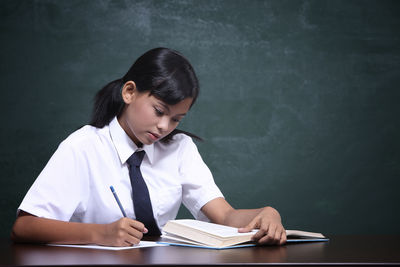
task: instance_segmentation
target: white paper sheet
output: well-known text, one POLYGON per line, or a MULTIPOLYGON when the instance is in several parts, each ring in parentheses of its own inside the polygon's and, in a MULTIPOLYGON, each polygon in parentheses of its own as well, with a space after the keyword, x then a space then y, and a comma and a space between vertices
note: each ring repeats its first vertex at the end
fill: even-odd
POLYGON ((107 246, 91 245, 78 245, 58 244, 46 244, 49 246, 56 246, 65 247, 80 248, 98 249, 107 250, 122 250, 139 248, 150 247, 163 246, 167 246, 164 244, 160 244, 156 242, 150 241, 139 241, 141 242, 137 245, 125 247, 111 247, 107 246))

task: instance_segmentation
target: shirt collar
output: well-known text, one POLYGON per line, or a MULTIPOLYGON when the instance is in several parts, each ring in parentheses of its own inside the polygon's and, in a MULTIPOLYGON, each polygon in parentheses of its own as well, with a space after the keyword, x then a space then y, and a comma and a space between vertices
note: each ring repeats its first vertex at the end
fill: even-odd
POLYGON ((124 164, 127 160, 135 151, 140 150, 144 150, 148 159, 149 159, 151 165, 153 163, 154 151, 154 144, 148 145, 143 145, 143 148, 139 148, 131 139, 126 133, 120 125, 116 116, 109 124, 110 136, 119 156, 121 163, 124 164))

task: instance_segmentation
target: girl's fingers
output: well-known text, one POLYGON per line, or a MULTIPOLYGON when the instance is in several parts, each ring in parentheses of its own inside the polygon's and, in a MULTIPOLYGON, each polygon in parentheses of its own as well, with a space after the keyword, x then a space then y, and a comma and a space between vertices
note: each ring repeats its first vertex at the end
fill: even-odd
POLYGON ((246 233, 251 231, 256 228, 257 228, 258 220, 256 219, 258 218, 254 219, 246 226, 242 228, 240 228, 239 227, 238 232, 242 233, 246 233))
POLYGON ((254 237, 257 242, 261 244, 284 244, 286 241, 286 234, 283 228, 279 227, 275 225, 269 225, 268 229, 264 228, 260 229, 260 230, 254 237))
POLYGON ((280 244, 281 245, 285 244, 287 240, 286 233, 285 229, 283 229, 280 241, 279 245, 280 244))

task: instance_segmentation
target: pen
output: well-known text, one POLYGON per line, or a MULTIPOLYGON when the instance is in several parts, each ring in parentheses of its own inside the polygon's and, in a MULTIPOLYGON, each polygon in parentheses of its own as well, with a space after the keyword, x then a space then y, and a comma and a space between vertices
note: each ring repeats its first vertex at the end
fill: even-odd
POLYGON ((110 186, 111 192, 112 192, 117 203, 124 217, 127 217, 122 205, 120 202, 119 198, 118 198, 117 194, 114 189, 113 186, 110 186))

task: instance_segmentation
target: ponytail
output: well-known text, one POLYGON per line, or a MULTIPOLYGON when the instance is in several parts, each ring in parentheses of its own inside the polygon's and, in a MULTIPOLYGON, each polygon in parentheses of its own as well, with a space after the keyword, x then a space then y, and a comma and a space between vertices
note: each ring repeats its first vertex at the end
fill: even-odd
POLYGON ((100 90, 95 96, 93 111, 89 125, 99 128, 102 128, 110 123, 113 118, 121 113, 124 106, 121 94, 121 89, 123 85, 122 79, 118 79, 109 83, 100 90))

